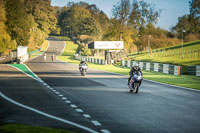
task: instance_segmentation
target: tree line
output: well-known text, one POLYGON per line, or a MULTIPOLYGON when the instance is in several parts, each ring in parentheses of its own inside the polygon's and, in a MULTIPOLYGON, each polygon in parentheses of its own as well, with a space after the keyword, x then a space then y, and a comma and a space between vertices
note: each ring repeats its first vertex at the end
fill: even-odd
MULTIPOLYGON (((142 0, 120 0, 117 4, 113 6, 112 13, 112 17, 108 18, 106 14, 95 5, 90 5, 85 2, 77 2, 79 3, 69 2, 65 7, 55 7, 55 10, 57 10, 57 18, 58 20, 57 33, 61 33, 63 35, 72 36, 76 38, 81 42, 85 42, 99 40, 115 41, 122 40, 125 42, 125 47, 126 51, 130 53, 135 51, 139 51, 175 45, 182 42, 181 30, 183 29, 187 32, 184 33, 184 41, 191 41, 199 39, 199 10, 200 7, 199 0, 191 0, 189 4, 190 11, 190 15, 186 15, 182 17, 180 17, 178 23, 173 27, 171 31, 165 30, 155 26, 161 13, 161 10, 156 8, 155 4, 148 3, 142 0)), ((88 51, 85 47, 84 50, 88 51)))
POLYGON ((180 39, 184 39, 184 41, 191 41, 200 39, 200 0, 193 0, 189 1, 189 7, 190 13, 188 14, 186 14, 178 18, 178 22, 172 29, 173 32, 177 34, 175 35, 180 39))
POLYGON ((0 52, 5 52, 6 50, 10 51, 11 50, 15 50, 17 46, 21 45, 22 46, 28 46, 32 48, 36 48, 41 46, 43 42, 48 36, 48 34, 56 28, 57 19, 56 16, 54 9, 50 4, 50 0, 0 0, 0 52))
POLYGON ((111 13, 112 13, 112 17, 110 18, 94 4, 91 5, 85 2, 77 2, 79 3, 70 2, 63 7, 52 7, 50 4, 51 0, 0 0, 0 52, 4 52, 7 49, 11 50, 16 48, 19 45, 33 47, 40 47, 44 40, 48 35, 50 33, 64 35, 76 40, 81 46, 80 48, 85 55, 90 55, 91 51, 87 47, 87 43, 91 41, 101 40, 112 41, 117 41, 121 40, 124 41, 125 49, 128 53, 150 49, 154 49, 178 44, 182 42, 182 38, 185 42, 200 39, 200 0, 190 0, 189 4, 190 13, 178 18, 178 23, 169 31, 155 26, 162 11, 163 10, 157 9, 156 4, 148 3, 142 0, 119 0, 117 4, 113 6, 111 13))

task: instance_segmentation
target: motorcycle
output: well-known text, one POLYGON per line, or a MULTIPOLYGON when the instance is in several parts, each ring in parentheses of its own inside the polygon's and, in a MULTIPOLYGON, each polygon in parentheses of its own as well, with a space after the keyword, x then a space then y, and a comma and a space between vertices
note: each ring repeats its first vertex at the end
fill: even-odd
POLYGON ((142 72, 136 71, 138 72, 134 72, 132 77, 131 78, 129 85, 130 91, 131 92, 138 93, 139 89, 140 86, 143 79, 143 77, 141 73, 142 72))
POLYGON ((80 70, 81 76, 85 76, 86 74, 87 69, 87 65, 85 64, 81 64, 80 66, 80 70))

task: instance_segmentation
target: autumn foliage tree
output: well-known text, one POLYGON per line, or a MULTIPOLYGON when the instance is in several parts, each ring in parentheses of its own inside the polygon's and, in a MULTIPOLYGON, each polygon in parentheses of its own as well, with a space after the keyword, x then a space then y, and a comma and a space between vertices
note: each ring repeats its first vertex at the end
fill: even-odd
POLYGON ((14 49, 16 48, 16 42, 12 40, 11 39, 11 38, 7 31, 6 26, 7 19, 6 16, 6 12, 5 7, 3 1, 4 0, 0 0, 0 30, 1 28, 0 33, 0 53, 4 52, 7 48, 14 49))

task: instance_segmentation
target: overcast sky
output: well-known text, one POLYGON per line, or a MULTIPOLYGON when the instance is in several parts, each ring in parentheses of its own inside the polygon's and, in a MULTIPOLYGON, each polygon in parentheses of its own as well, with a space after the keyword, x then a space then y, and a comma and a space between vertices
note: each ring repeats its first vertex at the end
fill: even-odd
MULTIPOLYGON (((178 17, 182 16, 186 14, 189 14, 189 1, 191 0, 143 0, 148 3, 153 3, 155 4, 157 9, 161 9, 162 11, 160 16, 158 19, 158 24, 155 26, 159 27, 158 26, 169 31, 172 26, 175 26, 178 21, 178 17)), ((96 4, 99 9, 104 11, 108 16, 109 17, 111 17, 112 14, 111 11, 113 7, 119 0, 81 0, 91 4, 96 4)), ((71 1, 76 3, 77 2, 81 1, 79 0, 51 0, 51 5, 54 6, 64 6, 69 2, 71 1)))

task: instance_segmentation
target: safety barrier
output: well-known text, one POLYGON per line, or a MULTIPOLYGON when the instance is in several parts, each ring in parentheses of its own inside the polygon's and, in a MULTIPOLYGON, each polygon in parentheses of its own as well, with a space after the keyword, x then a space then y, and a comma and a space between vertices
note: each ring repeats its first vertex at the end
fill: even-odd
MULTIPOLYGON (((181 66, 176 65, 164 64, 158 63, 142 62, 137 62, 138 63, 140 68, 143 70, 150 71, 161 72, 167 74, 180 75, 181 73, 181 66)), ((128 61, 122 60, 121 64, 122 64, 123 67, 129 67, 129 68, 133 67, 136 62, 135 61, 128 61)), ((200 71, 200 68, 199 69, 200 71)))
POLYGON ((89 62, 93 63, 98 64, 104 65, 108 63, 106 61, 102 59, 93 58, 91 57, 81 56, 78 54, 76 54, 74 55, 75 59, 89 62))
POLYGON ((188 71, 187 69, 188 74, 199 76, 200 76, 200 66, 188 66, 188 71))
MULTIPOLYGON (((142 70, 151 71, 159 72, 167 74, 176 75, 180 75, 182 70, 182 66, 177 65, 165 64, 159 63, 143 62, 136 62, 140 65, 139 66, 142 70)), ((103 65, 107 64, 106 60, 94 58, 91 57, 81 56, 79 54, 75 54, 75 59, 80 60, 81 60, 94 63, 97 64, 99 64, 103 65)), ((190 74, 193 75, 200 76, 200 66, 189 66, 187 71, 189 75, 190 74)), ((128 67, 130 68, 134 66, 135 62, 136 61, 129 61, 123 60, 122 59, 121 64, 124 67, 128 67)))

